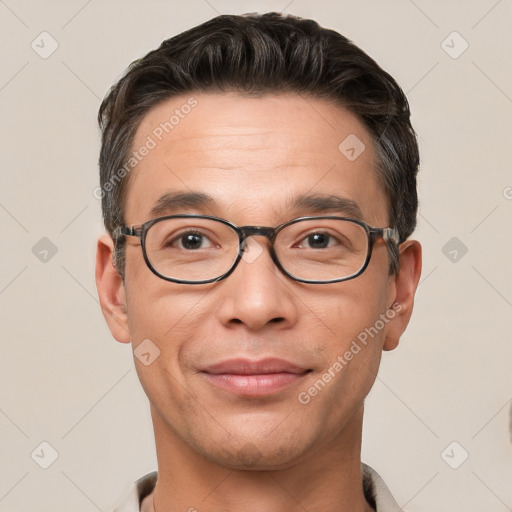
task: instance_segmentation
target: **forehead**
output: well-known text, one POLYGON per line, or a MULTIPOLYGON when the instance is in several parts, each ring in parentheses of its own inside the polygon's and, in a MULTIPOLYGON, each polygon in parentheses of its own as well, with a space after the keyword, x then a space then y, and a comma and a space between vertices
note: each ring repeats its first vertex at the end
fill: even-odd
MULTIPOLYGON (((370 134, 358 117, 345 108, 326 100, 288 93, 249 97, 236 92, 218 94, 193 93, 172 98, 151 109, 138 127, 132 149, 137 154, 125 197, 125 219, 128 224, 142 222, 155 216, 155 207, 165 195, 196 193, 207 195, 214 200, 208 204, 208 213, 220 216, 239 224, 269 224, 289 220, 289 208, 297 198, 335 196, 349 200, 361 209, 362 219, 375 226, 387 223, 387 203, 377 177, 375 152, 370 134)), ((308 201, 298 201, 304 208, 294 214, 308 214, 308 201)), ((198 210, 197 205, 181 204, 185 210, 198 210)))

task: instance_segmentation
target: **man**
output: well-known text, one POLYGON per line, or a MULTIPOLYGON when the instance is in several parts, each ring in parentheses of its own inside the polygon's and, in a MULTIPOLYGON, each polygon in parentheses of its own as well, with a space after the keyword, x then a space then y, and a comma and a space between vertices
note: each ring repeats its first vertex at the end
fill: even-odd
POLYGON ((262 15, 220 16, 173 38, 133 64, 104 100, 99 115, 102 137, 100 161, 102 206, 107 233, 98 240, 96 280, 103 313, 115 340, 132 345, 137 373, 150 402, 159 470, 140 479, 118 512, 235 511, 291 511, 384 512, 400 510, 381 478, 360 460, 364 400, 376 378, 382 350, 394 350, 409 321, 421 269, 421 244, 409 238, 416 225, 418 150, 406 99, 395 81, 362 51, 338 33, 321 28, 313 21, 271 13, 262 15))

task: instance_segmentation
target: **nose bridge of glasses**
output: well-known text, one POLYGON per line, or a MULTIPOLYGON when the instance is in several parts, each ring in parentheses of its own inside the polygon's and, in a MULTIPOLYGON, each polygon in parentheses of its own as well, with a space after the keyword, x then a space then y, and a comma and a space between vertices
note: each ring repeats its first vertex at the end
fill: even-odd
POLYGON ((240 228, 240 232, 242 233, 242 237, 245 241, 245 239, 250 236, 258 236, 256 235, 264 236, 272 242, 275 236, 275 229, 271 227, 259 226, 244 226, 240 228))

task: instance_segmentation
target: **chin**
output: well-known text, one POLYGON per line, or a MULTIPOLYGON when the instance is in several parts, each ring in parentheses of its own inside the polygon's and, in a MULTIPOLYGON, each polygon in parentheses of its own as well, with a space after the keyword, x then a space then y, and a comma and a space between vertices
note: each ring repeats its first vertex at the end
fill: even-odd
POLYGON ((215 443, 208 446, 203 443, 200 450, 204 456, 216 464, 232 469, 253 471, 276 470, 286 469, 294 466, 310 447, 303 444, 299 436, 290 433, 288 436, 270 436, 266 434, 261 436, 240 436, 235 439, 231 437, 227 440, 215 443))

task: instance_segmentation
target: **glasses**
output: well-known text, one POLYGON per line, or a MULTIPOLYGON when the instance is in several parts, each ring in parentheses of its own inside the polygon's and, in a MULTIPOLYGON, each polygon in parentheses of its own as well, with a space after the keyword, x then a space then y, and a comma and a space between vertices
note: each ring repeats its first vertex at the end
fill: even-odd
POLYGON ((243 257, 248 247, 248 238, 254 236, 266 236, 271 243, 270 254, 273 262, 287 276, 302 283, 323 284, 345 281, 361 275, 368 266, 375 241, 380 237, 387 242, 399 243, 399 234, 396 228, 374 228, 359 220, 333 216, 301 217, 275 227, 247 226, 240 227, 226 220, 216 217, 192 214, 183 214, 156 218, 138 226, 117 227, 114 233, 116 239, 121 235, 140 238, 144 259, 150 270, 159 277, 168 281, 186 284, 204 284, 219 281, 230 275, 243 257))

